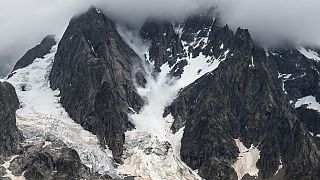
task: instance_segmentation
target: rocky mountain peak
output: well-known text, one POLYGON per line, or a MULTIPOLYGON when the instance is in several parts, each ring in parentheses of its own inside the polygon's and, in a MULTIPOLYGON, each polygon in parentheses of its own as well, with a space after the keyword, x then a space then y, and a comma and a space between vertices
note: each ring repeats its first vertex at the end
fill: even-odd
POLYGON ((54 35, 48 35, 37 45, 33 48, 26 52, 21 59, 18 60, 12 72, 18 69, 20 69, 26 67, 32 63, 36 58, 43 58, 43 56, 49 53, 52 47, 53 46, 57 43, 54 35))
MULTIPOLYGON (((133 34, 129 27, 126 33, 111 19, 92 6, 87 12, 72 18, 59 44, 55 47, 50 37, 39 44, 48 44, 53 47, 45 57, 36 55, 21 61, 30 66, 21 69, 10 80, 18 88, 19 98, 23 101, 19 118, 29 138, 36 132, 36 136, 61 139, 66 143, 49 145, 47 141, 29 148, 12 162, 19 174, 26 170, 27 179, 36 176, 90 178, 89 167, 116 178, 118 173, 123 178, 133 176, 150 179, 316 179, 320 176, 319 172, 320 100, 320 49, 313 47, 297 47, 293 45, 286 45, 265 50, 252 38, 248 29, 237 28, 236 32, 208 14, 194 15, 179 23, 155 18, 148 19, 139 31, 138 44, 126 36, 133 34), (39 97, 50 97, 50 101, 41 101, 49 110, 34 102, 34 94, 40 94, 39 97), (30 120, 44 124, 29 126, 26 121, 30 120), (58 129, 72 131, 70 137, 68 132, 52 132, 58 129), (140 53, 135 46, 147 46, 140 53), (75 147, 80 156, 73 151, 65 146, 75 147), (74 172, 63 171, 63 165, 74 172), (80 160, 89 164, 88 168, 83 165, 80 160), (63 173, 53 171, 56 167, 63 173), (39 166, 45 168, 34 171, 39 166), (34 103, 30 108, 27 103, 34 103), (63 163, 57 166, 61 159, 63 163)), ((10 90, 10 86, 0 84, 0 105, 6 113, 0 111, 3 116, 15 121, 13 113, 18 107, 17 97, 10 92, 1 97, 1 91, 10 90), (11 100, 7 96, 15 100, 12 105, 5 104, 11 100)), ((10 155, 16 151, 16 139, 6 135, 10 139, 0 138, 0 145, 7 148, 1 153, 10 155)), ((11 124, 13 131, 8 133, 17 135, 16 128, 11 124)), ((2 118, 3 123, 7 123, 7 118, 2 118)))
POLYGON ((50 84, 53 89, 60 89, 61 101, 63 106, 72 118, 86 129, 96 134, 100 138, 102 145, 107 145, 112 149, 115 156, 121 155, 124 138, 124 133, 127 129, 132 127, 128 120, 127 113, 131 108, 138 111, 143 103, 134 86, 136 80, 139 76, 135 73, 143 74, 141 61, 137 54, 125 43, 117 31, 114 23, 98 10, 94 8, 90 8, 87 12, 72 19, 59 44, 58 48, 50 75, 50 84))

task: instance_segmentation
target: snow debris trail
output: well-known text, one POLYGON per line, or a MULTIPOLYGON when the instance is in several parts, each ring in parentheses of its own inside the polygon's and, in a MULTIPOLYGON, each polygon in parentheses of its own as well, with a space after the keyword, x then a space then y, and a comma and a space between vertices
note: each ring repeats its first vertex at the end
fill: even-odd
MULTIPOLYGON (((170 105, 178 94, 179 90, 185 87, 193 82, 197 79, 209 73, 217 68, 221 62, 225 60, 229 52, 228 48, 219 58, 206 56, 201 53, 195 58, 189 57, 178 59, 177 63, 186 59, 188 62, 180 79, 173 78, 169 74, 174 65, 171 67, 166 63, 161 67, 161 71, 155 78, 153 72, 153 62, 150 62, 148 49, 145 45, 141 46, 141 41, 138 36, 130 35, 126 33, 124 29, 118 28, 122 37, 133 50, 149 63, 145 68, 147 74, 146 78, 147 82, 146 87, 137 87, 139 95, 145 99, 146 103, 139 113, 129 114, 130 121, 135 125, 136 129, 132 131, 126 132, 125 136, 124 153, 124 164, 117 168, 118 173, 123 174, 128 173, 141 179, 148 179, 159 180, 164 179, 177 180, 202 179, 197 173, 180 160, 180 154, 181 140, 183 136, 184 127, 174 134, 171 132, 170 128, 174 120, 171 114, 164 118, 163 115, 165 108, 170 105)), ((183 41, 184 49, 187 54, 190 45, 183 41)), ((200 42, 206 42, 208 38, 203 38, 192 44, 201 44, 200 42)))
POLYGON ((111 159, 100 146, 97 137, 91 133, 85 130, 71 119, 59 102, 59 91, 54 91, 50 88, 48 79, 49 75, 57 48, 57 45, 52 48, 50 53, 43 58, 35 59, 32 64, 25 68, 16 70, 13 75, 8 81, 13 84, 16 90, 21 105, 21 109, 17 110, 17 126, 22 131, 24 136, 29 141, 40 140, 61 140, 69 147, 76 150, 80 157, 81 161, 93 171, 102 174, 108 174, 113 177, 117 177, 111 159))

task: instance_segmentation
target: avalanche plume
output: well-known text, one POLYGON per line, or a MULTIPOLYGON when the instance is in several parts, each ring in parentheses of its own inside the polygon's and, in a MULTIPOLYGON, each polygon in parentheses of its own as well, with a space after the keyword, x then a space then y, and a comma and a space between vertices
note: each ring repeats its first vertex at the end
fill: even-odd
MULTIPOLYGON (((171 76, 170 72, 173 66, 169 67, 168 63, 162 65, 161 70, 156 76, 153 73, 153 63, 148 58, 148 48, 146 44, 141 45, 141 41, 138 36, 135 36, 129 33, 123 28, 118 28, 119 33, 126 42, 146 63, 145 67, 147 83, 145 87, 137 87, 139 95, 145 99, 146 103, 139 113, 129 114, 130 121, 135 125, 136 129, 126 133, 124 157, 124 164, 117 168, 118 172, 123 173, 129 173, 140 177, 143 179, 201 179, 196 172, 192 170, 180 160, 180 152, 181 140, 183 136, 184 127, 174 134, 171 132, 170 128, 174 120, 170 113, 167 117, 163 118, 164 109, 171 104, 177 95, 180 89, 190 84, 202 76, 212 71, 217 68, 221 61, 225 60, 230 50, 227 50, 220 58, 208 57, 201 54, 197 58, 187 57, 188 63, 180 79, 171 76)), ((184 49, 188 52, 189 44, 183 41, 184 49)), ((205 37, 200 41, 206 41, 205 37)), ((178 58, 177 63, 182 60, 178 58)))

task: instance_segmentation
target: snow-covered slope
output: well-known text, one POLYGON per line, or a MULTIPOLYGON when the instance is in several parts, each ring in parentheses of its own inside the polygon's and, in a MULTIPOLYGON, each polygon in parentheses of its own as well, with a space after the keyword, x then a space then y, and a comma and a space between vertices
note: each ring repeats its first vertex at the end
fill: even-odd
POLYGON ((91 168, 93 172, 97 172, 103 174, 108 174, 114 177, 116 177, 111 158, 107 154, 100 146, 98 140, 95 135, 85 130, 71 119, 60 104, 59 101, 59 91, 52 91, 49 86, 48 77, 54 58, 58 46, 54 46, 49 54, 46 55, 43 59, 41 58, 36 59, 32 64, 25 68, 16 70, 13 75, 8 81, 13 84, 16 90, 19 100, 21 104, 21 108, 17 112, 17 126, 22 131, 26 141, 45 140, 61 140, 69 147, 75 149, 80 156, 82 162, 87 166, 91 168))

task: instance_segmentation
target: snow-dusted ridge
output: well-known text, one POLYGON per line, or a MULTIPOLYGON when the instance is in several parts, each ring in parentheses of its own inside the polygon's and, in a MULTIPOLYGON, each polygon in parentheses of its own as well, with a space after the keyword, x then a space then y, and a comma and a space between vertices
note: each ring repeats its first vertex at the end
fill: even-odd
POLYGON ((316 52, 313 51, 309 49, 306 49, 302 47, 297 50, 299 50, 301 54, 303 54, 306 58, 314 60, 319 62, 320 60, 320 55, 316 52))
POLYGON ((71 119, 59 102, 59 91, 54 91, 50 88, 48 79, 49 75, 57 48, 57 45, 52 48, 52 51, 43 58, 35 59, 33 63, 25 68, 16 70, 13 75, 8 81, 15 87, 21 106, 21 107, 17 112, 17 126, 22 132, 27 141, 44 140, 61 140, 69 147, 76 150, 80 157, 81 161, 93 171, 102 174, 108 174, 113 177, 117 177, 114 170, 112 160, 100 146, 97 137, 91 133, 85 130, 71 119))

